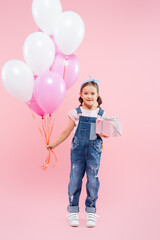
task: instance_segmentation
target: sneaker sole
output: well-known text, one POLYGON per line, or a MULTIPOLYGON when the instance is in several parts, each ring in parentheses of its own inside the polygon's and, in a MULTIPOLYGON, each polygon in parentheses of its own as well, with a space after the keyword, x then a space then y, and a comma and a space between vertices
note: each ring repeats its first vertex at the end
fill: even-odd
POLYGON ((72 227, 78 227, 79 225, 80 224, 76 225, 69 225, 72 227))

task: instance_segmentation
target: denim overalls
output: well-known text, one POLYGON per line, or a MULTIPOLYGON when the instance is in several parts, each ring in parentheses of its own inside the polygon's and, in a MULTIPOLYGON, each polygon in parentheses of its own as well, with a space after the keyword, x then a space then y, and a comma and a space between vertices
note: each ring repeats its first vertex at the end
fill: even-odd
MULTIPOLYGON (((100 163, 101 154, 102 150, 101 151, 103 141, 101 137, 96 133, 96 121, 97 117, 91 117, 81 116, 82 112, 79 106, 76 110, 79 117, 79 123, 76 130, 75 134, 72 140, 71 147, 71 164, 70 181, 68 186, 69 204, 67 208, 68 212, 79 212, 79 198, 81 191, 82 184, 82 180, 86 170, 87 178, 86 189, 87 193, 87 197, 85 203, 86 208, 85 209, 86 212, 95 213, 96 211, 96 201, 98 198, 98 192, 100 184, 97 174, 99 169, 100 163)), ((105 110, 99 109, 98 115, 102 116, 104 111, 105 110)))

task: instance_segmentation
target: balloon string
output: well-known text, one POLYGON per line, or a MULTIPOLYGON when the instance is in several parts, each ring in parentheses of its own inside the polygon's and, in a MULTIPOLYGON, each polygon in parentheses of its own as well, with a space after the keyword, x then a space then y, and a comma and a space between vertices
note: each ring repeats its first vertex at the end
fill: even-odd
MULTIPOLYGON (((54 122, 52 122, 52 126, 51 123, 51 115, 47 115, 49 116, 44 116, 41 120, 42 126, 42 130, 41 129, 38 125, 37 123, 37 125, 40 132, 42 136, 45 143, 46 144, 48 145, 50 140, 51 135, 53 128, 54 122), (51 125, 51 127, 49 126, 51 125), (43 132, 41 131, 43 130, 43 132)), ((44 163, 42 166, 43 171, 45 171, 49 165, 51 158, 51 152, 54 155, 55 161, 52 167, 56 167, 55 166, 57 162, 57 158, 56 155, 53 150, 50 150, 48 153, 48 154, 44 163)), ((36 118, 32 110, 31 111, 30 102, 29 105, 28 103, 29 107, 29 108, 31 112, 32 116, 34 119, 35 121, 36 119, 36 118)))
MULTIPOLYGON (((52 167, 54 168, 57 162, 57 157, 54 151, 53 150, 52 148, 51 151, 53 153, 55 160, 55 162, 52 167)), ((52 125, 50 131, 49 138, 50 140, 50 136, 51 136, 54 124, 54 115, 53 118, 52 125)))
MULTIPOLYGON (((46 116, 46 119, 44 119, 45 121, 45 127, 43 123, 42 125, 43 129, 46 139, 46 143, 48 146, 50 139, 53 128, 53 122, 51 127, 50 128, 51 122, 51 115, 46 116)), ((55 158, 55 163, 53 165, 54 168, 57 162, 57 158, 56 155, 53 150, 50 150, 44 163, 42 166, 43 171, 45 171, 49 165, 51 158, 51 152, 52 152, 55 158)))
POLYGON ((53 166, 51 167, 55 167, 55 166, 57 162, 57 159, 56 155, 52 149, 51 151, 53 154, 55 158, 55 162, 53 166))
POLYGON ((30 102, 28 102, 28 105, 31 112, 33 118, 35 119, 35 116, 32 111, 30 106, 30 102))
POLYGON ((49 138, 50 124, 51 116, 49 114, 48 119, 48 123, 47 136, 47 141, 49 145, 49 143, 50 138, 49 138))
POLYGON ((57 162, 57 158, 56 155, 53 150, 50 150, 44 164, 42 165, 42 169, 45 171, 49 165, 51 157, 51 152, 52 152, 55 158, 55 162, 52 167, 54 168, 57 162))
POLYGON ((65 80, 65 78, 66 66, 68 58, 68 56, 66 56, 65 59, 64 69, 63 76, 63 80, 65 80))
POLYGON ((56 155, 53 150, 50 150, 46 159, 43 165, 42 164, 42 169, 45 171, 49 165, 51 157, 51 152, 52 152, 55 158, 55 162, 52 167, 54 168, 57 162, 57 158, 56 155))
POLYGON ((49 165, 50 159, 50 157, 51 153, 49 152, 44 164, 42 165, 42 169, 45 171, 49 165))
MULTIPOLYGON (((37 123, 36 123, 39 130, 42 136, 44 143, 45 141, 44 136, 41 129, 40 128, 37 123)), ((36 120, 35 115, 34 116, 32 109, 31 111, 30 103, 29 101, 28 106, 29 104, 29 108, 31 112, 32 116, 34 119, 35 120, 36 120)))
POLYGON ((46 132, 46 144, 48 145, 49 144, 48 139, 48 114, 46 117, 46 130, 45 128, 46 132))
MULTIPOLYGON (((42 121, 42 127, 45 138, 45 142, 47 145, 47 139, 45 126, 43 125, 46 123, 43 123, 43 118, 42 121)), ((45 122, 45 119, 44 120, 45 122)))
POLYGON ((50 126, 51 126, 49 130, 48 137, 49 141, 52 133, 52 132, 54 124, 54 117, 53 115, 53 119, 52 121, 52 116, 51 115, 49 116, 50 120, 50 126))
POLYGON ((44 116, 44 128, 46 133, 46 127, 47 129, 46 122, 46 118, 44 116))
POLYGON ((53 120, 50 131, 49 135, 49 139, 50 139, 53 128, 54 122, 54 118, 53 120))

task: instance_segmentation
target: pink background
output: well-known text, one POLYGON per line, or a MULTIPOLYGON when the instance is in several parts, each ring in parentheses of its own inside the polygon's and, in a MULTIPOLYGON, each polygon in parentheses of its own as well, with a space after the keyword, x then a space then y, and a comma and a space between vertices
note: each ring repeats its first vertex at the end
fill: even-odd
MULTIPOLYGON (((66 209, 68 202, 67 188, 69 179, 70 165, 70 145, 73 134, 54 150, 58 158, 58 163, 54 169, 50 166, 45 173, 40 168, 47 154, 42 138, 27 106, 22 102, 11 96, 4 88, 0 80, 0 123, 0 192, 1 196, 0 213, 1 239, 6 240, 13 239, 18 240, 49 239, 84 239, 88 238, 95 239, 99 238, 113 240, 156 240, 160 239, 159 225, 160 219, 160 189, 159 184, 160 160, 159 142, 160 126, 160 99, 159 95, 160 83, 160 3, 156 0, 101 0, 97 1, 89 0, 83 1, 61 0, 63 11, 71 10, 77 12, 84 21, 86 29, 85 37, 82 44, 74 53, 79 59, 81 66, 80 78, 72 88, 68 91, 64 101, 56 113, 52 140, 55 140, 68 124, 68 118, 66 114, 69 110, 78 106, 79 88, 82 81, 88 79, 89 74, 100 80, 101 95, 103 102, 102 107, 109 117, 115 115, 123 121, 123 137, 104 139, 104 147, 99 174, 100 183, 99 198, 97 202, 97 213, 100 217, 97 223, 97 228, 87 230, 85 217, 84 204, 86 193, 85 185, 86 177, 84 178, 82 193, 80 200, 80 227, 75 229, 70 227, 65 217, 68 213, 66 209)), ((24 60, 22 52, 23 44, 27 36, 38 29, 33 19, 31 11, 32 0, 6 0, 1 3, 0 16, 0 27, 1 31, 0 46, 0 70, 8 60, 15 59, 24 60)))

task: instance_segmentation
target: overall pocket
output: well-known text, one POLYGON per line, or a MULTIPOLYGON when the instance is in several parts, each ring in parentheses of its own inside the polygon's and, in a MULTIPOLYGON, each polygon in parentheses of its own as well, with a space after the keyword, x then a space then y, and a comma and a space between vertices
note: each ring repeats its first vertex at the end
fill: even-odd
POLYGON ((88 130, 90 126, 89 127, 89 123, 85 122, 79 122, 79 126, 78 133, 79 138, 84 139, 88 138, 87 137, 87 130, 88 130))
POLYGON ((97 140, 95 141, 93 147, 94 145, 95 150, 99 153, 103 152, 102 151, 102 146, 103 140, 99 139, 101 140, 97 140))
POLYGON ((77 139, 73 138, 71 144, 71 150, 72 150, 76 149, 79 144, 79 141, 77 139))

